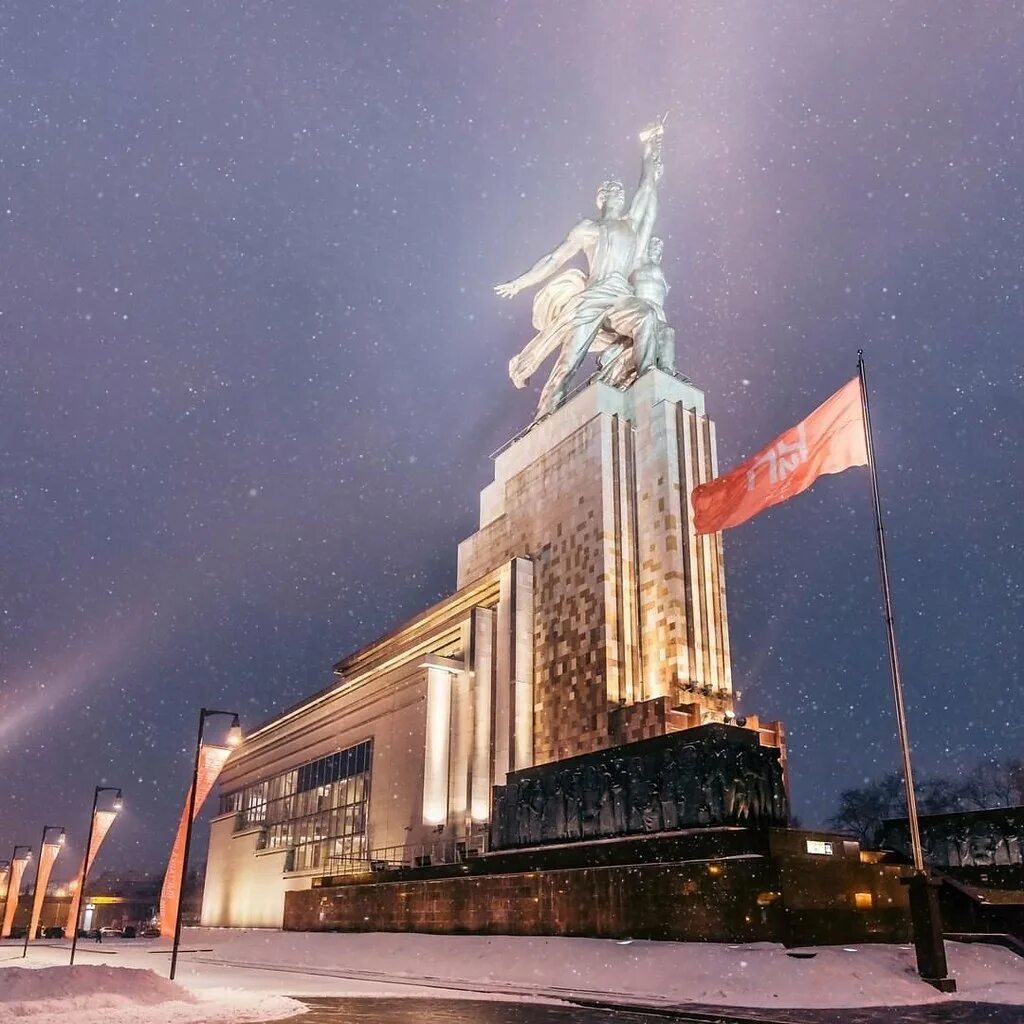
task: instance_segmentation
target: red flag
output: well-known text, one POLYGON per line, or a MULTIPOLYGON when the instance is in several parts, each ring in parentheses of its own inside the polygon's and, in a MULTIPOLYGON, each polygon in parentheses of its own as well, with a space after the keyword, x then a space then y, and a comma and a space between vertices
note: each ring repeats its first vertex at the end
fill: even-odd
POLYGON ((115 811, 96 810, 90 848, 83 860, 83 864, 76 879, 71 884, 72 897, 65 926, 65 937, 72 938, 77 924, 82 894, 80 890, 80 883, 82 878, 87 876, 111 825, 118 815, 115 811))
MULTIPOLYGON (((185 802, 163 882, 160 898, 160 928, 162 937, 172 938, 174 934, 182 876, 189 803, 191 795, 191 785, 186 793, 185 802)), ((205 744, 201 748, 193 821, 198 815, 231 752, 231 748, 205 744)))
POLYGON ((769 445, 729 472, 695 488, 692 493, 695 531, 699 534, 713 533, 741 524, 760 512, 807 490, 820 475, 837 473, 855 466, 868 465, 866 436, 859 378, 855 377, 835 393, 798 425, 785 432, 769 445))
POLYGON ((28 935, 30 940, 34 940, 37 934, 39 922, 52 867, 61 849, 60 843, 44 842, 41 846, 35 887, 31 911, 28 935))
POLYGON ((8 938, 12 930, 12 926, 20 895, 20 888, 24 872, 28 862, 28 857, 24 856, 11 861, 9 866, 5 907, 2 923, 0 927, 0 938, 8 938))

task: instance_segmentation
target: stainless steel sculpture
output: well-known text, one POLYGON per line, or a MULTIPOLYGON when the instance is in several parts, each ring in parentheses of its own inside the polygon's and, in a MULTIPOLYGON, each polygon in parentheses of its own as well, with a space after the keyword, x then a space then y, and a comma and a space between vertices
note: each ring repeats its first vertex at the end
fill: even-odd
POLYGON ((620 387, 627 385, 653 365, 669 371, 674 370, 674 330, 667 324, 664 309, 668 285, 661 267, 663 244, 660 238, 653 236, 630 277, 634 295, 621 301, 607 314, 606 325, 619 337, 600 355, 601 379, 620 387))
POLYGON ((617 181, 604 181, 597 193, 598 218, 581 220, 558 247, 540 259, 524 274, 495 288, 498 295, 510 299, 523 289, 547 282, 533 300, 533 324, 538 333, 509 363, 510 378, 521 388, 552 351, 561 349, 542 393, 535 420, 547 415, 564 403, 573 376, 590 350, 601 353, 601 378, 622 388, 651 366, 674 369, 674 332, 667 324, 663 308, 667 285, 661 267, 662 242, 652 237, 658 204, 657 188, 662 172, 663 118, 642 131, 643 158, 640 182, 627 210, 624 185, 617 181), (554 274, 581 251, 587 260, 588 274, 573 268, 554 274))

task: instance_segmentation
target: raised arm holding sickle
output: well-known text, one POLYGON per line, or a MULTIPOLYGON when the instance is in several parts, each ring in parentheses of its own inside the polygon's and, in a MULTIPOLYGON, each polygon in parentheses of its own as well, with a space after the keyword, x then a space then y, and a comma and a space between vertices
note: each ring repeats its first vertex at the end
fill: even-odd
POLYGON ((633 294, 628 278, 637 260, 645 250, 652 231, 657 210, 657 184, 662 174, 661 147, 663 130, 663 118, 640 134, 644 149, 642 173, 636 193, 627 211, 624 188, 619 181, 605 181, 597 193, 598 218, 581 220, 569 233, 563 242, 516 279, 496 287, 495 291, 502 297, 511 298, 523 289, 541 284, 581 251, 586 257, 589 269, 586 285, 559 320, 545 328, 530 344, 544 350, 544 342, 561 343, 562 349, 542 394, 536 418, 549 414, 565 400, 570 380, 605 324, 606 315, 622 300, 633 294))

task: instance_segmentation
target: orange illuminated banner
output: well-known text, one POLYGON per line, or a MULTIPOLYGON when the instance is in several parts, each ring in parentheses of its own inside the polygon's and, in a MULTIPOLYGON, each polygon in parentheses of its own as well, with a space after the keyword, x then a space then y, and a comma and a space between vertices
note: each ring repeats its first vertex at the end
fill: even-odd
MULTIPOLYGON (((160 928, 162 937, 173 938, 181 886, 189 803, 192 791, 190 786, 186 793, 185 802, 163 882, 160 899, 160 928)), ((231 752, 230 748, 204 744, 201 749, 198 770, 198 781, 193 818, 197 817, 231 752)))
POLYGON ((44 843, 41 847, 37 878, 33 899, 28 936, 30 940, 35 938, 52 867, 61 848, 57 843, 44 843))
POLYGON ((699 534, 713 533, 741 524, 760 512, 807 490, 819 476, 838 473, 855 466, 868 465, 867 445, 859 378, 853 378, 801 422, 731 471, 695 488, 692 493, 695 531, 699 534))
POLYGON ((9 869, 6 901, 2 924, 0 928, 0 938, 8 938, 11 932, 20 892, 20 888, 24 872, 28 862, 27 856, 12 861, 9 869))
POLYGON ((72 885, 72 896, 65 927, 65 938, 72 938, 77 924, 82 893, 80 889, 81 880, 87 877, 100 847, 111 825, 117 816, 116 812, 105 810, 96 810, 89 851, 83 861, 83 866, 72 885))

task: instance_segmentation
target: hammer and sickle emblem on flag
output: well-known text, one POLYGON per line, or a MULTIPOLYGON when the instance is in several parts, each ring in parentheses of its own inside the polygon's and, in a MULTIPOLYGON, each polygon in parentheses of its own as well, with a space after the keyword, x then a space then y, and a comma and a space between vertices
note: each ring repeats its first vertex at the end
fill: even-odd
POLYGON ((854 466, 868 465, 867 446, 859 377, 855 377, 799 423, 732 470, 694 488, 691 495, 695 534, 714 533, 744 522, 765 509, 787 500, 808 489, 819 476, 837 473, 854 466))
POLYGON ((757 480, 757 469, 762 466, 767 466, 770 485, 774 485, 784 480, 802 464, 807 461, 808 455, 804 425, 802 422, 795 428, 796 440, 790 443, 780 439, 747 470, 747 491, 754 490, 757 480))

